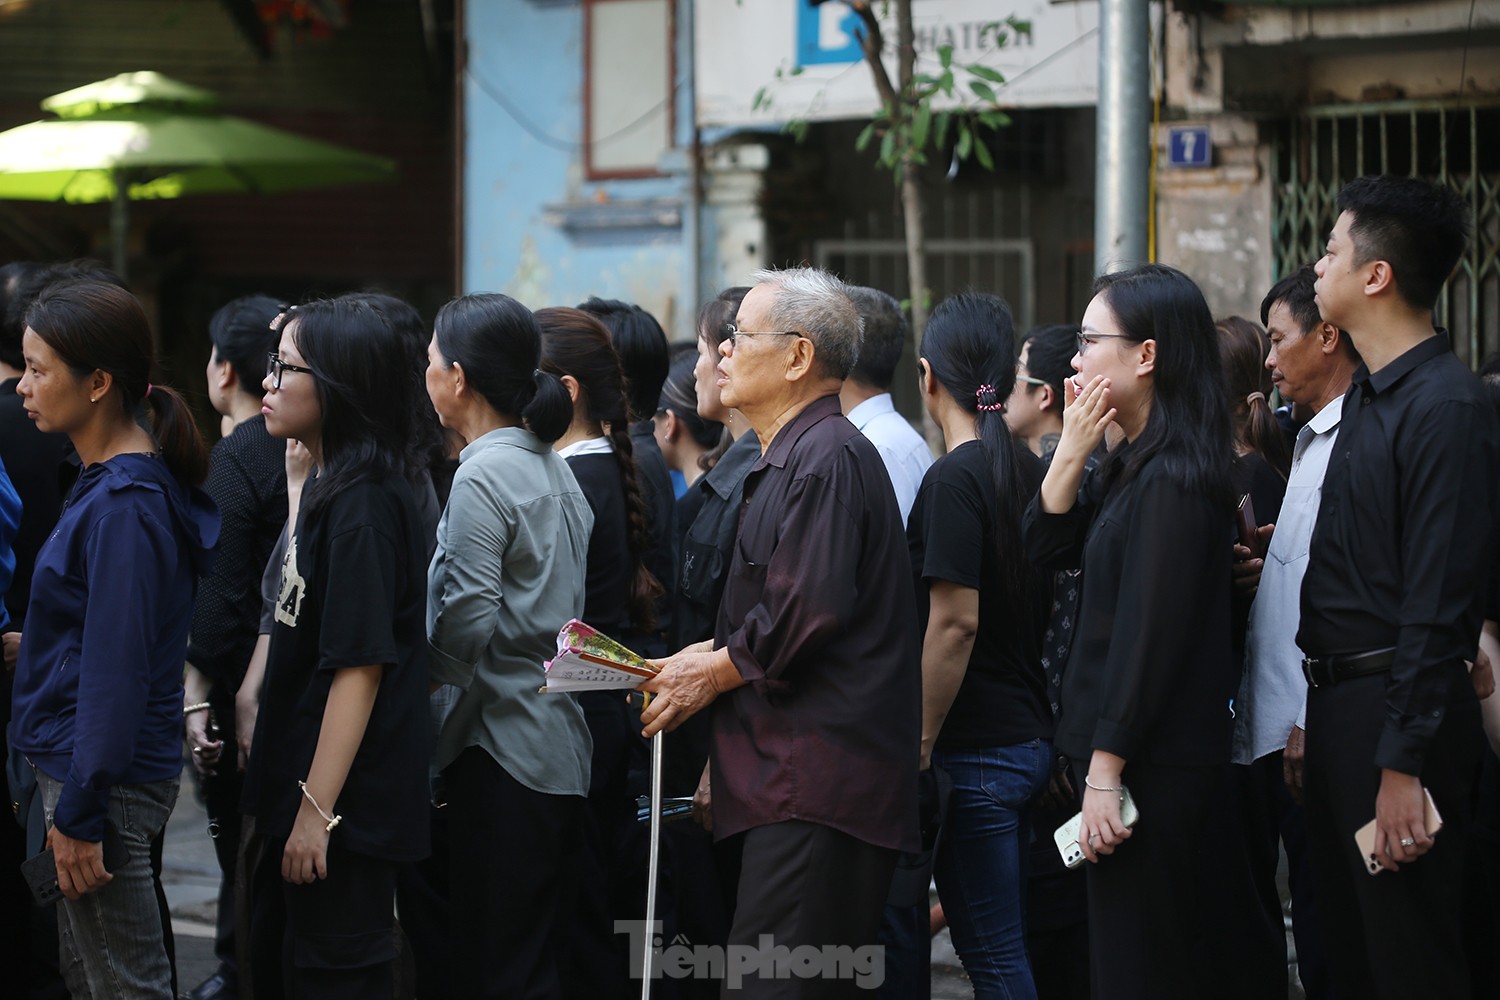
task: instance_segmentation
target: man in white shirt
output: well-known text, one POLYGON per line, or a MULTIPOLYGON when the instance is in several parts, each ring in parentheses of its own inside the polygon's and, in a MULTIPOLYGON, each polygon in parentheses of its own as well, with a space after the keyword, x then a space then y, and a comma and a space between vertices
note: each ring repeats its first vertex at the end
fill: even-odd
MULTIPOLYGON (((1316 276, 1309 266, 1278 282, 1262 302, 1261 313, 1272 344, 1266 363, 1281 394, 1310 419, 1299 429, 1283 505, 1268 548, 1251 611, 1246 646, 1246 666, 1237 702, 1232 754, 1244 793, 1245 829, 1251 873, 1275 928, 1281 928, 1281 914, 1275 881, 1279 835, 1286 845, 1293 893, 1293 920, 1300 974, 1308 997, 1327 996, 1327 982, 1311 906, 1311 888, 1303 837, 1300 801, 1304 710, 1307 688, 1301 665, 1304 653, 1296 646, 1302 584, 1324 476, 1338 434, 1343 398, 1360 359, 1351 342, 1341 330, 1321 320, 1313 289, 1316 276)), ((1284 950, 1277 973, 1284 978, 1284 950)))
POLYGON ((864 324, 858 360, 840 392, 841 407, 848 420, 875 445, 885 465, 897 499, 904 526, 926 470, 933 462, 932 452, 920 433, 895 410, 889 390, 910 330, 895 298, 874 288, 853 287, 850 292, 864 324))

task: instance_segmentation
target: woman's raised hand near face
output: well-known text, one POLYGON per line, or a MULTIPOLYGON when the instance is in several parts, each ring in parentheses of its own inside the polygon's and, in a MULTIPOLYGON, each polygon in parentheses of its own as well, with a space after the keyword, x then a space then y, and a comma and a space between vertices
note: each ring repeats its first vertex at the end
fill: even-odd
MULTIPOLYGON (((1054 461, 1060 458, 1083 462, 1094 452, 1104 438, 1106 430, 1113 421, 1117 411, 1110 405, 1109 379, 1105 376, 1097 375, 1074 398, 1070 399, 1064 411, 1063 430, 1054 461)), ((1073 397, 1074 379, 1065 381, 1065 392, 1073 397)))
MULTIPOLYGON (((1070 398, 1064 412, 1063 432, 1040 491, 1041 509, 1049 514, 1065 513, 1073 508, 1090 456, 1098 446, 1115 417, 1116 410, 1109 405, 1109 380, 1101 375, 1093 378, 1075 398, 1070 398)), ((1067 395, 1074 396, 1072 378, 1065 381, 1067 395)))

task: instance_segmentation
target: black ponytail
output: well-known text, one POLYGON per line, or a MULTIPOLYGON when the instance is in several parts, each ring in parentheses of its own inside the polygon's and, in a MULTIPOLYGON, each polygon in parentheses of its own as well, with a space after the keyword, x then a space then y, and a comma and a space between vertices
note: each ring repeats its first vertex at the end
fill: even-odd
POLYGON ((459 364, 469 385, 504 417, 521 420, 543 442, 552 443, 565 433, 574 414, 570 396, 558 377, 541 370, 541 330, 533 313, 518 301, 500 293, 478 293, 455 298, 440 309, 434 324, 438 350, 449 365, 459 364))
POLYGON ((530 386, 530 400, 521 404, 520 414, 527 427, 542 441, 550 444, 565 434, 572 420, 573 410, 571 399, 566 387, 557 376, 535 368, 530 386))
POLYGON ((995 553, 1002 571, 1006 603, 1015 605, 1036 599, 1044 583, 1022 554, 1021 523, 1026 506, 1038 485, 1029 473, 1005 422, 1003 405, 1015 385, 1016 354, 1011 310, 1002 298, 991 294, 968 292, 949 297, 934 309, 924 329, 920 352, 933 376, 965 412, 974 415, 976 434, 989 462, 997 503, 994 531, 995 553))
POLYGON ((134 415, 142 405, 151 414, 151 429, 166 465, 175 477, 189 485, 201 485, 207 476, 208 450, 185 401, 176 390, 150 382, 155 360, 150 327, 141 304, 129 291, 105 281, 85 278, 57 281, 41 293, 26 314, 26 323, 78 376, 100 371, 110 375, 125 413, 134 415))
POLYGON ((187 484, 198 486, 205 481, 208 473, 209 453, 189 406, 178 391, 163 385, 151 385, 145 397, 145 405, 152 415, 152 432, 162 452, 163 459, 176 477, 187 484))
POLYGON ((1271 345, 1262 327, 1252 321, 1236 315, 1217 320, 1216 327, 1219 337, 1225 392, 1230 409, 1233 436, 1240 450, 1257 452, 1285 478, 1289 473, 1291 458, 1285 436, 1276 420, 1268 399, 1274 385, 1265 364, 1271 345))

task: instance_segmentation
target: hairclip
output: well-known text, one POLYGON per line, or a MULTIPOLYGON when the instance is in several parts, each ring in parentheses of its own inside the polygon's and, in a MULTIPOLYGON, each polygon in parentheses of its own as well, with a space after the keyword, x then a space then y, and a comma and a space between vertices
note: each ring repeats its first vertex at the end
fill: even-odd
POLYGON ((283 303, 278 305, 278 310, 277 314, 271 321, 268 328, 273 332, 280 332, 285 324, 297 310, 298 306, 294 304, 287 304, 283 303))
POLYGON ((993 385, 986 383, 979 386, 976 391, 977 409, 983 412, 994 412, 1003 410, 1004 404, 998 399, 993 385))

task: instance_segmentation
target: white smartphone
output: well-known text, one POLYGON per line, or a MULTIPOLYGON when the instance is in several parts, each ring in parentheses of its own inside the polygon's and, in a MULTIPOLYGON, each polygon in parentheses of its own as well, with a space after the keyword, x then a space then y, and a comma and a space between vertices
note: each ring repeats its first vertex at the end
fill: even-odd
MULTIPOLYGON (((1375 850, 1375 843, 1377 831, 1376 819, 1372 819, 1355 833, 1354 837, 1360 854, 1361 860, 1369 874, 1376 875, 1386 870, 1379 860, 1375 850)), ((1423 791, 1425 799, 1424 826, 1428 836, 1434 836, 1441 830, 1443 823, 1430 792, 1424 787, 1423 791)))
MULTIPOLYGON (((1069 870, 1077 867, 1084 862, 1084 853, 1079 841, 1082 824, 1081 811, 1056 829, 1053 838, 1065 865, 1069 870)), ((1121 820, 1127 828, 1133 829, 1139 818, 1137 808, 1128 790, 1122 787, 1121 820)))

